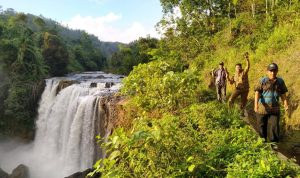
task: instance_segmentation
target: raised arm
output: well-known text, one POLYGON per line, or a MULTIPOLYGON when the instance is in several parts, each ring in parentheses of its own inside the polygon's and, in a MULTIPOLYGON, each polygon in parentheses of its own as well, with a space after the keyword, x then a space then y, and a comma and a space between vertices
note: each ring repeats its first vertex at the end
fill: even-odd
POLYGON ((246 74, 247 73, 248 73, 250 67, 249 56, 247 51, 244 55, 244 56, 246 60, 246 66, 244 70, 246 74))

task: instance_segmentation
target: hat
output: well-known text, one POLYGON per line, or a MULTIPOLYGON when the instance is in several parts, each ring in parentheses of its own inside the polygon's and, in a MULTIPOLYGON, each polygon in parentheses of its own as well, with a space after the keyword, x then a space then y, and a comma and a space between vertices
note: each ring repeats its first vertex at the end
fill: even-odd
POLYGON ((276 63, 272 63, 268 65, 267 70, 270 71, 278 71, 278 65, 276 63))
POLYGON ((224 65, 224 63, 223 62, 219 62, 219 65, 224 65))

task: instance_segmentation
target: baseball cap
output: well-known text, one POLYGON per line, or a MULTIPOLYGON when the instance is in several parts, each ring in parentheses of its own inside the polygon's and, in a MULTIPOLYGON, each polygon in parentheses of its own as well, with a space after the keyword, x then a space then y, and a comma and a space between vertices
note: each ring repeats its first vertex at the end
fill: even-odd
POLYGON ((276 63, 272 63, 268 65, 267 70, 270 71, 278 71, 278 65, 276 63))
POLYGON ((219 65, 224 65, 224 62, 220 61, 222 62, 219 62, 219 65))

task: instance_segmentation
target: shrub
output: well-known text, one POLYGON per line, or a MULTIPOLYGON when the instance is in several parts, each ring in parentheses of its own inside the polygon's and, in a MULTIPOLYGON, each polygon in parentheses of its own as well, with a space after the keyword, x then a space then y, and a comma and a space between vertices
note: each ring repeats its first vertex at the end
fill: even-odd
POLYGON ((200 82, 197 76, 193 73, 187 70, 184 72, 179 72, 182 66, 179 65, 174 61, 165 62, 161 61, 154 61, 147 64, 141 64, 135 68, 131 73, 124 81, 124 86, 122 89, 122 93, 126 95, 133 96, 137 106, 141 107, 147 110, 151 110, 155 108, 166 110, 175 110, 186 106, 193 102, 197 101, 198 89, 200 85, 200 82))
POLYGON ((238 116, 238 111, 234 109, 229 109, 223 105, 212 102, 205 104, 196 104, 184 109, 179 116, 175 116, 168 114, 164 115, 161 119, 156 119, 144 117, 137 118, 131 132, 127 132, 119 128, 113 134, 103 146, 106 149, 109 156, 107 158, 99 160, 95 165, 96 170, 92 174, 100 171, 103 177, 227 177, 271 177, 294 176, 300 173, 298 168, 293 166, 288 162, 280 161, 272 151, 269 145, 264 143, 248 126, 245 126, 238 116))

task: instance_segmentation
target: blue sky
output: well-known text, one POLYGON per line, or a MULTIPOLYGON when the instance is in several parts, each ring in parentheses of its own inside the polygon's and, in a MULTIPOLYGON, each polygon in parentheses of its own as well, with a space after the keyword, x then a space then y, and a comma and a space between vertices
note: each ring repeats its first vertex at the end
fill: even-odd
POLYGON ((3 9, 12 8, 19 12, 30 13, 36 15, 42 15, 47 18, 50 18, 59 22, 70 28, 77 29, 81 29, 97 36, 101 41, 118 41, 127 43, 136 39, 141 36, 145 36, 149 34, 154 37, 159 37, 154 26, 162 18, 162 9, 159 0, 0 0, 0 5, 3 9))

